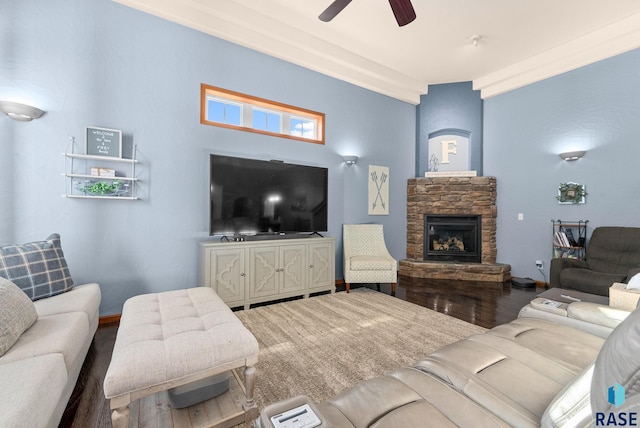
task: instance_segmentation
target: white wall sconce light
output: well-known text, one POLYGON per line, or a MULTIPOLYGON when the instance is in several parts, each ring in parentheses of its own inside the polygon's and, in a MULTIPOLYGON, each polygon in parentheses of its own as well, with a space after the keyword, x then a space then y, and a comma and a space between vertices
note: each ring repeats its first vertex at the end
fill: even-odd
POLYGON ((358 157, 359 156, 351 155, 347 155, 343 156, 343 158, 344 163, 348 166, 351 166, 357 163, 358 157))
POLYGON ((38 108, 23 104, 9 101, 0 101, 0 111, 4 113, 12 119, 19 121, 26 122, 36 119, 42 116, 44 112, 38 108))
POLYGON ((560 158, 561 158, 566 161, 573 161, 577 160, 583 156, 587 152, 585 151, 572 151, 570 152, 564 152, 559 154, 560 158))

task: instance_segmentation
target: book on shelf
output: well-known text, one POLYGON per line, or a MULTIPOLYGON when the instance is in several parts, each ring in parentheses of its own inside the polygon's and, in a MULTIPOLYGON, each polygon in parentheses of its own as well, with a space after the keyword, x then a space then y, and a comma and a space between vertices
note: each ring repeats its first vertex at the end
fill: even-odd
POLYGON ((569 240, 566 234, 563 231, 559 231, 554 233, 554 243, 556 246, 565 247, 571 247, 569 240))
POLYGON ((573 232, 571 229, 566 229, 565 233, 567 238, 570 245, 571 246, 577 247, 578 245, 574 237, 573 232))

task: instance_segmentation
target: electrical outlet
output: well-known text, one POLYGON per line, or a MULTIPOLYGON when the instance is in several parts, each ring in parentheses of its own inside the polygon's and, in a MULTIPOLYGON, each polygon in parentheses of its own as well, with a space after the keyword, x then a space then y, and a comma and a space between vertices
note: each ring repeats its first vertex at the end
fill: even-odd
POLYGON ((540 270, 544 269, 543 268, 543 264, 542 260, 536 260, 536 267, 540 270))

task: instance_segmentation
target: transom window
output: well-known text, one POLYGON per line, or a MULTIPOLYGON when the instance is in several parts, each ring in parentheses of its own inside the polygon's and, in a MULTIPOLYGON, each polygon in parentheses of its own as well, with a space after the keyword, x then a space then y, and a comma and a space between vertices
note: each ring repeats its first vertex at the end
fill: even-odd
POLYGON ((211 120, 222 123, 239 126, 241 125, 242 107, 241 103, 234 103, 221 99, 211 98, 207 100, 207 106, 208 116, 211 120))
POLYGON ((282 114, 278 112, 271 111, 258 108, 252 108, 252 124, 253 129, 267 131, 275 133, 281 133, 282 127, 282 114))
POLYGON ((324 144, 324 114, 305 109, 247 95, 208 85, 201 84, 201 123, 204 124, 248 131, 309 142, 324 144))
POLYGON ((312 136, 316 135, 316 131, 317 121, 310 120, 306 118, 300 117, 296 117, 292 116, 290 120, 290 131, 291 135, 309 138, 313 138, 312 136))

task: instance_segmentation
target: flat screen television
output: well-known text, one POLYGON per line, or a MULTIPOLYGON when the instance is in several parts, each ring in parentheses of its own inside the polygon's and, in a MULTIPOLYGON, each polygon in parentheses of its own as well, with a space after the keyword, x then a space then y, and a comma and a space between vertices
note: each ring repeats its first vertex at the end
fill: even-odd
POLYGON ((326 168, 285 163, 278 161, 268 161, 211 154, 210 159, 210 235, 277 235, 308 232, 310 233, 327 231, 328 172, 326 168))

